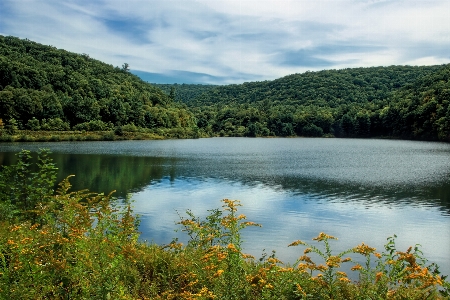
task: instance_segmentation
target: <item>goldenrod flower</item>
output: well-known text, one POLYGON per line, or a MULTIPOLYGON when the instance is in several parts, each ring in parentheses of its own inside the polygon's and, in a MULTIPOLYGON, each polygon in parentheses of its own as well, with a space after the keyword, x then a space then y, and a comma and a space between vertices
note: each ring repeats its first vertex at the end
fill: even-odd
POLYGON ((18 225, 14 227, 11 229, 11 232, 19 230, 21 227, 21 225, 18 225))
POLYGON ((376 275, 375 282, 378 282, 381 278, 383 276, 383 272, 378 272, 376 275))
POLYGON ((296 246, 300 244, 304 244, 305 243, 300 240, 296 240, 298 241, 295 241, 288 245, 288 247, 292 246, 296 246))
POLYGON ((340 277, 339 280, 342 282, 348 282, 346 283, 351 282, 348 278, 344 277, 340 277))
POLYGON ((349 257, 346 258, 341 260, 341 262, 347 262, 351 261, 351 258, 349 257))
POLYGON ((269 289, 273 289, 274 288, 273 285, 272 285, 269 283, 265 285, 265 288, 269 289))
POLYGON ((341 271, 337 271, 336 274, 339 276, 343 277, 347 277, 347 274, 346 273, 341 271))
POLYGON ((337 238, 326 234, 322 232, 316 237, 312 239, 318 241, 320 241, 324 240, 333 239, 337 240, 337 238))
POLYGON ((376 248, 369 247, 369 246, 362 243, 363 244, 356 246, 358 247, 353 248, 353 250, 356 254, 357 253, 364 255, 368 255, 376 251, 376 248))

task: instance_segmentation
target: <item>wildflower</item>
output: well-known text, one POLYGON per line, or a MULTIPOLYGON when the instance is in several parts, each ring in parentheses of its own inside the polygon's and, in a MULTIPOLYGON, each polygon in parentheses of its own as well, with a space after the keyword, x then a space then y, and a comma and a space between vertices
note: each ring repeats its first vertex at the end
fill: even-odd
POLYGON ((362 243, 363 244, 359 245, 352 250, 356 253, 358 253, 366 256, 367 255, 376 251, 376 248, 369 247, 369 246, 362 243))
POLYGON ((214 265, 209 265, 207 266, 206 266, 202 269, 205 270, 206 270, 206 271, 215 269, 217 267, 214 265))
POLYGON ((302 256, 297 260, 302 261, 303 261, 313 264, 313 262, 309 256, 304 255, 302 256))
POLYGON ((339 271, 335 273, 338 274, 336 275, 343 277, 347 277, 347 274, 345 272, 339 271))
POLYGON ((271 257, 271 259, 270 257, 267 261, 272 264, 281 263, 283 262, 279 260, 279 259, 271 257))
POLYGON ((26 244, 28 241, 32 241, 32 238, 25 237, 27 238, 23 238, 21 241, 22 244, 26 244))
POLYGON ((333 239, 337 240, 337 238, 326 234, 322 232, 316 237, 312 239, 318 241, 319 241, 319 242, 323 240, 333 239))
POLYGON ((250 222, 243 222, 242 224, 246 226, 254 226, 261 227, 263 226, 259 224, 254 222, 248 221, 250 222))
POLYGON ((346 282, 347 283, 351 282, 348 278, 344 277, 341 277, 338 279, 342 282, 346 282))
POLYGON ((39 224, 35 224, 33 225, 28 229, 33 230, 39 226, 39 224))
POLYGON ((242 257, 245 259, 255 259, 255 257, 249 254, 242 254, 242 257))
POLYGON ((346 258, 341 260, 341 262, 347 262, 351 261, 351 258, 349 257, 346 258))
POLYGON ((326 263, 328 267, 336 267, 336 268, 340 266, 340 258, 337 256, 331 256, 327 258, 326 263))
POLYGON ((227 257, 227 253, 225 252, 221 252, 217 254, 217 259, 220 261, 226 258, 227 257))
POLYGON ((383 272, 378 272, 376 275, 375 282, 378 282, 381 278, 383 276, 383 272))
POLYGON ((351 268, 352 271, 361 270, 362 268, 363 267, 359 264, 356 265, 351 268))
POLYGON ((379 259, 382 257, 381 254, 376 252, 375 254, 374 252, 374 256, 375 256, 379 259))
POLYGON ((273 289, 274 288, 272 284, 269 283, 265 285, 265 288, 269 289, 273 289))
POLYGON ((298 291, 302 293, 304 297, 306 297, 306 293, 303 291, 302 287, 298 284, 295 286, 297 287, 297 291, 298 291))
POLYGON ((312 250, 312 248, 307 248, 304 250, 304 254, 310 253, 312 250))
POLYGON ((219 269, 214 275, 214 277, 218 277, 222 275, 224 271, 225 270, 219 269))
POLYGON ((14 227, 11 229, 11 232, 19 230, 21 227, 21 225, 18 225, 14 227))
POLYGON ((234 252, 237 252, 237 249, 236 249, 234 244, 231 243, 227 245, 227 249, 228 249, 234 252))
POLYGON ((288 247, 292 246, 296 246, 300 244, 304 245, 303 244, 305 243, 300 240, 296 240, 298 241, 295 241, 288 245, 288 247))
POLYGON ((325 272, 328 268, 329 267, 321 264, 319 265, 315 268, 319 271, 325 272))

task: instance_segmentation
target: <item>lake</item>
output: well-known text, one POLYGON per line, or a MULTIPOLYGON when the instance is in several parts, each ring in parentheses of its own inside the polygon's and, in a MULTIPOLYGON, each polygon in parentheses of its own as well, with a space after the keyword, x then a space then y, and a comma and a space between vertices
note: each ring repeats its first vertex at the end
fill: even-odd
POLYGON ((222 198, 239 199, 243 205, 240 210, 249 220, 262 224, 262 228, 248 228, 243 231, 244 251, 259 258, 264 251, 270 255, 273 249, 282 261, 293 263, 303 252, 303 248, 286 246, 297 239, 308 241, 322 232, 338 237, 331 245, 338 252, 355 246, 363 242, 382 251, 387 237, 397 234, 398 249, 404 251, 410 246, 421 244, 425 257, 441 266, 442 273, 450 275, 450 143, 369 139, 277 138, 212 138, 192 140, 35 143, 0 143, 0 164, 8 165, 14 162, 14 154, 23 149, 36 151, 40 148, 49 148, 59 170, 59 180, 70 174, 76 175, 71 181, 76 189, 88 188, 93 191, 109 193, 112 189, 120 199, 131 192, 135 211, 140 215, 142 239, 165 245, 176 237, 185 242, 187 238, 180 232, 175 232, 178 215, 190 208, 197 216, 206 216, 208 209, 220 208, 222 198))

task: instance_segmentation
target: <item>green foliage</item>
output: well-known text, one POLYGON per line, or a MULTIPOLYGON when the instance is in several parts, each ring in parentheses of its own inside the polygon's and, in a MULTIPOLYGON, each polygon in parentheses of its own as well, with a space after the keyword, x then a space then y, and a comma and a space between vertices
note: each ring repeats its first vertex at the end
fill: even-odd
POLYGON ((91 121, 78 124, 73 127, 74 130, 87 131, 107 131, 112 130, 113 126, 112 123, 106 123, 100 120, 93 120, 91 121))
POLYGON ((34 117, 32 119, 28 120, 27 124, 26 125, 27 128, 34 131, 40 130, 41 128, 39 120, 34 117))
POLYGON ((369 137, 390 136, 394 137, 439 140, 448 140, 450 135, 450 121, 447 98, 449 65, 439 66, 423 67, 397 66, 332 70, 291 75, 272 81, 254 82, 222 86, 196 85, 159 85, 168 95, 171 91, 176 90, 175 99, 184 103, 192 110, 197 119, 197 125, 203 135, 238 136, 290 136, 295 135, 304 136, 369 137))
POLYGON ((49 150, 43 149, 39 151, 36 164, 32 164, 32 157, 30 151, 24 150, 17 154, 17 164, 10 166, 3 166, 0 175, 0 209, 2 213, 0 215, 0 220, 11 220, 17 217, 35 222, 39 220, 37 209, 37 205, 45 203, 49 201, 49 197, 53 195, 57 169, 49 156, 49 150), (37 172, 32 170, 38 168, 37 172), (17 212, 22 212, 18 216, 17 212))
POLYGON ((17 133, 18 129, 18 123, 14 118, 10 118, 12 119, 9 119, 6 126, 5 125, 5 130, 7 134, 11 135, 15 135, 17 133))
POLYGON ((56 118, 52 119, 42 119, 41 122, 41 128, 42 130, 53 131, 68 131, 70 128, 69 123, 63 121, 63 120, 59 118, 56 118))
POLYGON ((126 62, 120 69, 91 58, 85 54, 80 55, 18 38, 0 36, 0 118, 7 119, 13 118, 17 120, 18 129, 37 128, 34 123, 27 123, 34 118, 41 122, 42 130, 69 130, 67 129, 57 129, 50 125, 46 129, 42 120, 63 120, 64 128, 77 126, 90 128, 82 130, 98 130, 102 124, 108 124, 108 131, 111 127, 134 123, 138 127, 148 128, 159 127, 168 128, 180 126, 190 127, 194 125, 193 116, 185 108, 178 106, 161 90, 143 81, 129 72, 129 66, 126 62), (176 112, 183 117, 185 122, 160 123, 156 124, 151 120, 169 112, 176 112))

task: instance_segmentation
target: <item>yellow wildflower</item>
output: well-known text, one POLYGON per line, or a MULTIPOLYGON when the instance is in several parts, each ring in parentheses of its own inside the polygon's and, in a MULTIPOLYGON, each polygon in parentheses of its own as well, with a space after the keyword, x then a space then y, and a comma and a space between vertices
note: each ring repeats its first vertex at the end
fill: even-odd
POLYGON ((304 244, 305 243, 300 240, 296 240, 298 241, 295 241, 288 245, 288 247, 292 246, 296 246, 300 244, 304 244))
POLYGON ((337 238, 326 234, 322 232, 316 237, 312 239, 318 241, 320 241, 324 240, 333 239, 337 240, 337 238))
POLYGON ((375 283, 376 282, 378 282, 381 278, 383 275, 383 273, 382 272, 378 272, 376 275, 375 283))

